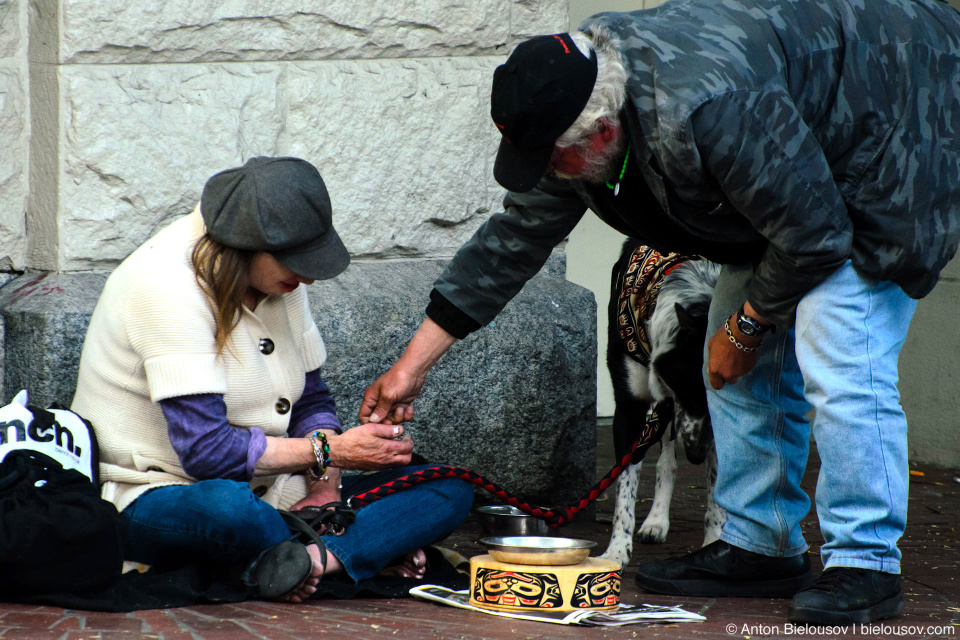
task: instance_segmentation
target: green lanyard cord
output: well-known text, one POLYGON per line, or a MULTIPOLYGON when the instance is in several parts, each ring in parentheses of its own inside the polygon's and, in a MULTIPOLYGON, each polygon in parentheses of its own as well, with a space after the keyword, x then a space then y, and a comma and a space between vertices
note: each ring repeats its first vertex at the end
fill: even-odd
POLYGON ((616 185, 612 184, 607 180, 606 185, 609 189, 615 190, 615 196, 618 191, 619 185, 625 174, 628 162, 630 151, 630 145, 628 145, 622 167, 619 176, 617 180, 616 185))

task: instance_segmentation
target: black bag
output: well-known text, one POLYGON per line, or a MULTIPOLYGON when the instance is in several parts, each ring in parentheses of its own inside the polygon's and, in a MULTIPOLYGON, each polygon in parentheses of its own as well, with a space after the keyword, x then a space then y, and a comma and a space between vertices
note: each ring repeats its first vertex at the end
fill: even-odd
POLYGON ((0 408, 0 599, 23 600, 44 593, 79 593, 106 588, 118 580, 122 572, 124 523, 114 505, 102 499, 95 481, 98 462, 95 436, 88 423, 72 412, 61 410, 50 411, 26 406, 26 394, 22 391, 10 405, 0 408))

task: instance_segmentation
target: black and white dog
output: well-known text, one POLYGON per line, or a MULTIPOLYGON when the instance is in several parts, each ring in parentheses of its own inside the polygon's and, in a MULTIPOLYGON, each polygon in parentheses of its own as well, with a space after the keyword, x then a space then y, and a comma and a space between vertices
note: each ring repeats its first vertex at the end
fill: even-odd
MULTIPOLYGON (((612 272, 607 360, 613 383, 616 406, 613 426, 616 460, 621 460, 643 428, 648 413, 662 403, 673 402, 674 418, 661 440, 661 453, 658 461, 653 506, 640 528, 640 541, 647 543, 665 542, 669 526, 669 508, 675 483, 676 467, 675 446, 678 441, 690 462, 700 464, 706 460, 708 480, 704 546, 719 538, 726 514, 713 500, 717 460, 701 371, 709 305, 720 269, 719 265, 704 260, 673 254, 661 254, 633 239, 628 239, 612 272)), ((619 478, 611 542, 602 557, 627 565, 631 557, 635 524, 635 510, 641 461, 635 461, 619 478)))

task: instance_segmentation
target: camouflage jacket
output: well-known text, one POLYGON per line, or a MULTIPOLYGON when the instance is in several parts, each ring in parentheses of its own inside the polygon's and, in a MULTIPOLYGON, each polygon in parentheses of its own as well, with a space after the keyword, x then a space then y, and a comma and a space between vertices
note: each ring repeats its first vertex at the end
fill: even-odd
MULTIPOLYGON (((652 10, 594 15, 580 29, 601 25, 616 37, 628 71, 625 125, 645 182, 663 213, 687 232, 719 242, 743 242, 760 235, 767 241, 747 298, 759 312, 782 326, 791 326, 797 302, 848 259, 866 276, 896 282, 910 297, 926 296, 956 250, 960 234, 960 14, 941 0, 672 0, 652 10)), ((461 249, 434 286, 440 295, 480 325, 488 323, 543 264, 554 246, 568 235, 591 202, 586 185, 546 178, 532 192, 506 195, 504 212, 492 216, 461 249)), ((629 224, 643 240, 644 210, 638 209, 629 224)))

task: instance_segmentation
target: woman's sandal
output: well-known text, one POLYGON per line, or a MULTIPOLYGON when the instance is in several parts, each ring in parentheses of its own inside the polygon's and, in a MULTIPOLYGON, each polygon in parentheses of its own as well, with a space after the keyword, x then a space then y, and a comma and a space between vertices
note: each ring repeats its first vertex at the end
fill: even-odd
POLYGON ((348 525, 354 522, 356 515, 353 509, 339 502, 334 502, 318 507, 306 507, 296 512, 279 511, 294 534, 291 538, 261 552, 246 569, 240 579, 261 599, 278 600, 292 592, 305 582, 311 573, 314 563, 305 547, 310 544, 316 544, 319 549, 322 567, 326 571, 326 548, 321 538, 322 534, 342 535, 348 525))

